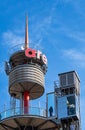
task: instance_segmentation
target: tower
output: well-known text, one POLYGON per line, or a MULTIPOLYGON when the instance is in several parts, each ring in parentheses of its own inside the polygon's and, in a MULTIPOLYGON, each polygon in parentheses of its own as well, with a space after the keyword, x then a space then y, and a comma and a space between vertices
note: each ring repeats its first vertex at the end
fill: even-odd
POLYGON ((80 80, 77 73, 75 71, 71 71, 59 74, 59 80, 58 85, 55 81, 54 84, 54 91, 50 93, 47 93, 46 107, 42 108, 38 107, 30 106, 30 101, 41 97, 44 93, 45 88, 44 87, 44 75, 46 74, 47 70, 47 59, 45 55, 41 52, 39 50, 35 50, 29 47, 28 30, 28 16, 26 19, 25 38, 25 42, 23 47, 20 45, 15 46, 17 47, 13 47, 13 51, 9 58, 5 63, 5 71, 9 78, 9 84, 8 88, 11 99, 10 102, 10 108, 8 109, 5 108, 0 114, 0 130, 81 130, 80 123, 80 80), (18 99, 18 104, 19 106, 17 108, 17 101, 18 99))
POLYGON ((58 128, 58 130, 81 130, 81 125, 80 108, 80 81, 78 75, 75 71, 71 71, 67 72, 58 74, 59 78, 59 80, 55 82, 54 83, 54 92, 47 93, 47 108, 48 114, 47 112, 48 119, 51 119, 56 121, 56 124, 58 128), (50 110, 50 114, 49 112, 50 110))
POLYGON ((34 50, 30 48, 29 49, 28 32, 28 18, 26 18, 25 40, 25 44, 23 48, 20 47, 22 46, 16 46, 16 48, 14 48, 13 46, 13 51, 14 51, 10 56, 8 61, 5 62, 5 71, 9 78, 9 88, 8 86, 9 93, 11 97, 11 104, 10 109, 1 112, 0 126, 0 130, 41 130, 46 130, 53 129, 57 130, 57 128, 56 123, 52 120, 48 120, 47 117, 46 110, 42 108, 37 107, 33 107, 29 105, 30 100, 34 100, 42 96, 44 92, 44 76, 47 70, 47 59, 45 55, 41 52, 38 50, 34 50), (16 104, 16 100, 18 100, 20 104, 20 105, 17 109, 16 104), (16 49, 16 52, 15 50, 16 49))
POLYGON ((81 121, 80 116, 80 80, 78 74, 74 71, 68 71, 70 72, 61 73, 57 76, 59 76, 59 84, 58 86, 55 82, 55 87, 54 92, 55 90, 56 99, 55 97, 56 101, 54 102, 56 102, 57 112, 57 119, 60 120, 60 124, 62 129, 65 130, 81 130, 81 126, 80 121, 81 121))

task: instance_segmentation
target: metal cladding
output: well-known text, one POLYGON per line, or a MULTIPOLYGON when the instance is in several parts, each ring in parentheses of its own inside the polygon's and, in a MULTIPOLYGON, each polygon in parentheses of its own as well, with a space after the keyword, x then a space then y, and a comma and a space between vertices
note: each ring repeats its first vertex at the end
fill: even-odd
POLYGON ((9 77, 9 93, 11 94, 15 93, 13 94, 16 94, 17 99, 18 98, 20 97, 20 93, 25 92, 23 91, 28 91, 30 95, 30 99, 34 99, 39 97, 43 94, 44 90, 44 75, 42 69, 37 65, 27 64, 23 64, 25 65, 21 65, 17 66, 10 72, 9 77))
POLYGON ((23 46, 20 46, 20 48, 19 49, 17 45, 15 49, 13 46, 13 52, 9 58, 9 61, 6 61, 5 64, 5 71, 6 73, 9 77, 9 93, 11 96, 16 95, 13 97, 20 99, 21 93, 23 96, 24 92, 28 92, 29 94, 30 100, 38 98, 43 95, 44 91, 44 76, 47 70, 47 60, 46 56, 42 54, 43 53, 38 50, 34 50, 30 48, 29 47, 28 29, 28 15, 26 18, 25 36, 25 42, 23 48, 21 48, 23 46))
POLYGON ((28 91, 29 93, 30 100, 33 99, 34 99, 38 98, 43 95, 44 91, 44 75, 46 72, 46 68, 47 68, 45 63, 43 63, 47 60, 43 60, 46 58, 41 53, 36 51, 37 50, 27 49, 30 50, 28 55, 26 57, 25 52, 27 50, 24 50, 18 51, 11 55, 11 56, 8 63, 9 65, 10 66, 6 68, 11 68, 7 71, 9 71, 8 76, 9 74, 9 92, 11 95, 15 95, 16 98, 20 98, 21 93, 25 93, 23 92, 28 91), (34 54, 33 54, 35 51, 35 57, 33 56, 34 54))
POLYGON ((28 38, 28 17, 26 17, 26 21, 25 38, 25 45, 23 50, 19 50, 14 52, 10 57, 8 63, 6 61, 6 69, 5 69, 8 76, 9 74, 9 91, 10 95, 15 95, 16 98, 20 98, 20 95, 27 91, 28 93, 29 91, 29 95, 30 99, 34 99, 38 98, 43 95, 44 91, 44 74, 46 73, 47 69, 47 60, 46 56, 42 54, 42 52, 34 50, 30 48, 29 49, 28 41, 29 43, 28 38))

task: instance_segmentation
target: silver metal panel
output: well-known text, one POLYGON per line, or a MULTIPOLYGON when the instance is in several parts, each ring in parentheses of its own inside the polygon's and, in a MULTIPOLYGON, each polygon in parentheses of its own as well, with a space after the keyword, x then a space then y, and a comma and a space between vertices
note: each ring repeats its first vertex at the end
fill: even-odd
POLYGON ((30 96, 32 92, 32 96, 31 99, 34 99, 41 96, 43 94, 44 90, 44 74, 41 68, 39 68, 41 67, 37 65, 25 64, 27 65, 23 64, 25 65, 19 65, 12 70, 9 75, 9 91, 11 95, 12 93, 16 94, 16 97, 19 98, 21 92, 28 91, 30 94, 30 96))
POLYGON ((66 86, 66 74, 64 74, 60 76, 60 85, 61 87, 66 86))
POLYGON ((68 73, 67 73, 60 75, 60 87, 67 87, 74 86, 74 72, 70 72, 68 73))
POLYGON ((74 76, 72 72, 67 74, 68 85, 74 84, 74 76))
POLYGON ((78 93, 77 91, 78 94, 79 92, 79 85, 80 81, 75 71, 70 71, 72 72, 68 72, 59 74, 60 82, 60 87, 73 87, 77 88, 78 93))

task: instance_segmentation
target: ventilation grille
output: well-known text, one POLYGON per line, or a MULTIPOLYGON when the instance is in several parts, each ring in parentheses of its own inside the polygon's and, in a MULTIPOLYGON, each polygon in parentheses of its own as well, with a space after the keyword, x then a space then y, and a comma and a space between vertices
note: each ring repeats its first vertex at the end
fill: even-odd
POLYGON ((60 86, 63 87, 67 87, 65 86, 69 87, 67 86, 72 85, 74 84, 74 74, 72 73, 68 73, 60 75, 60 86))

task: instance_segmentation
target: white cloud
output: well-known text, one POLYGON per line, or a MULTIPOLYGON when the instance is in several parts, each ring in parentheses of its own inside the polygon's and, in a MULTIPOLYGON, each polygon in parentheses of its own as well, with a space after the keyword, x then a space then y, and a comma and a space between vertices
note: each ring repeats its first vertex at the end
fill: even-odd
POLYGON ((85 67, 85 54, 82 52, 80 52, 76 50, 72 49, 67 49, 69 50, 63 50, 63 52, 64 56, 65 56, 72 61, 77 65, 80 66, 85 67))
POLYGON ((4 32, 2 35, 2 39, 4 42, 4 44, 6 44, 11 47, 12 46, 19 44, 25 43, 24 42, 24 37, 20 36, 19 36, 15 34, 11 31, 6 31, 8 32, 4 32))
POLYGON ((69 33, 67 33, 68 36, 82 43, 85 43, 85 32, 81 32, 79 31, 80 32, 76 31, 69 31, 69 33))
POLYGON ((58 30, 59 32, 63 32, 63 34, 70 38, 71 38, 81 43, 85 43, 85 31, 79 31, 75 30, 74 26, 73 28, 71 28, 66 26, 62 23, 60 23, 60 28, 58 30))
POLYGON ((30 34, 34 37, 35 35, 35 38, 37 41, 44 38, 44 36, 50 35, 48 34, 52 32, 51 31, 50 29, 53 29, 51 27, 54 19, 56 19, 57 22, 57 19, 53 17, 55 17, 56 9, 56 7, 58 3, 56 0, 52 3, 51 8, 49 5, 50 9, 51 10, 47 10, 47 8, 46 8, 40 12, 42 13, 40 14, 46 13, 47 15, 43 17, 43 15, 39 16, 38 18, 37 17, 37 15, 34 16, 34 20, 33 17, 33 15, 31 21, 33 18, 33 21, 36 19, 36 17, 38 20, 35 21, 35 25, 34 22, 33 23, 33 25, 31 27, 32 33, 30 34))
POLYGON ((70 49, 68 50, 64 50, 64 54, 68 56, 70 59, 77 60, 81 60, 81 61, 85 60, 85 54, 79 52, 75 50, 70 49))

